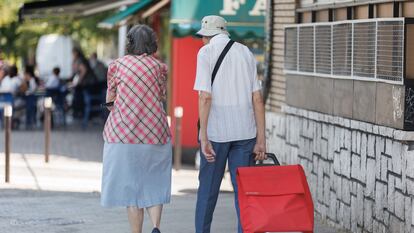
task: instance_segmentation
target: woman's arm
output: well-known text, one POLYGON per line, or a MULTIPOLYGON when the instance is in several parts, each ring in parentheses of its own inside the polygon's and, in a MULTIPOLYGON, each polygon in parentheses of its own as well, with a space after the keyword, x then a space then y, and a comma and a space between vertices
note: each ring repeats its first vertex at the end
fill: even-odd
MULTIPOLYGON (((117 66, 116 66, 115 62, 114 62, 109 65, 107 75, 107 88, 106 103, 115 101, 116 95, 117 84, 115 75, 116 73, 117 66)), ((113 107, 109 107, 107 108, 111 111, 113 107)))
POLYGON ((161 95, 160 97, 162 101, 165 101, 167 98, 167 78, 168 72, 167 65, 163 64, 162 63, 161 68, 160 86, 161 95))

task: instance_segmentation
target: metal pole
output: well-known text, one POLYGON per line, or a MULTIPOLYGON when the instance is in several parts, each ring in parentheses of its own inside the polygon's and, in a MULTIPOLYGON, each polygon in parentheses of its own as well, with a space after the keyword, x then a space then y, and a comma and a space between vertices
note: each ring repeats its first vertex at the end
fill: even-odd
POLYGON ((183 110, 183 108, 181 107, 176 107, 174 110, 174 115, 176 119, 175 132, 174 154, 174 169, 177 170, 177 171, 181 169, 182 148, 181 143, 182 122, 183 110))
POLYGON ((44 147, 45 153, 45 163, 48 163, 49 161, 49 155, 50 141, 51 123, 51 113, 52 101, 51 97, 46 97, 44 103, 45 110, 44 117, 44 122, 45 140, 45 149, 44 147))
POLYGON ((4 108, 5 137, 5 182, 8 183, 10 182, 10 149, 11 135, 12 107, 11 105, 6 105, 4 108))

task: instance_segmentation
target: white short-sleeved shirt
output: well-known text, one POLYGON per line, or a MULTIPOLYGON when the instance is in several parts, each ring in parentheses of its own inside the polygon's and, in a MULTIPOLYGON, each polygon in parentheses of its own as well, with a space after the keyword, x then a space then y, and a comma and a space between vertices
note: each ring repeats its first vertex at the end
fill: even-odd
POLYGON ((21 84, 22 84, 22 80, 21 78, 17 76, 12 78, 10 76, 6 76, 1 82, 0 89, 1 92, 9 92, 13 94, 13 95, 17 94, 18 91, 21 84))
POLYGON ((236 42, 227 53, 216 75, 213 85, 211 87, 211 78, 214 67, 219 56, 230 39, 227 35, 219 34, 211 39, 209 43, 201 48, 198 54, 197 61, 197 69, 194 90, 208 92, 212 94, 212 103, 208 119, 207 132, 209 140, 216 142, 226 142, 250 139, 256 137, 256 125, 253 107, 252 98, 253 92, 260 90, 261 86, 257 76, 256 60, 250 50, 245 46, 236 42))
POLYGON ((54 74, 53 74, 49 76, 46 81, 45 86, 48 89, 55 89, 59 88, 59 86, 60 82, 59 77, 54 74))

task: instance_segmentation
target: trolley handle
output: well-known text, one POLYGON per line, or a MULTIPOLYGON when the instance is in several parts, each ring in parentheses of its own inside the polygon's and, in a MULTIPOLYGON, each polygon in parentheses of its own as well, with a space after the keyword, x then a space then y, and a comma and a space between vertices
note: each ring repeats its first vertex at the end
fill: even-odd
POLYGON ((280 166, 280 164, 275 154, 271 153, 266 153, 267 159, 268 160, 270 160, 274 163, 265 163, 263 162, 267 160, 259 161, 255 161, 257 162, 253 165, 256 166, 280 166))

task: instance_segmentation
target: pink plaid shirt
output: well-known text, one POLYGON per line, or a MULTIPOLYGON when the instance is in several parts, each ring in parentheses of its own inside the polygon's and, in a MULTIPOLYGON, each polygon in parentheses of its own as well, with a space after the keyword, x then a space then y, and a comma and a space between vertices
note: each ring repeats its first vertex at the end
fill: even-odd
POLYGON ((105 141, 109 143, 142 144, 166 144, 170 137, 170 132, 167 121, 167 117, 163 107, 162 101, 165 97, 166 91, 166 79, 167 69, 166 65, 162 63, 152 56, 148 55, 143 55, 137 56, 131 55, 127 55, 116 60, 109 65, 107 78, 108 86, 107 95, 116 95, 113 109, 110 113, 105 125, 103 135, 105 141))

